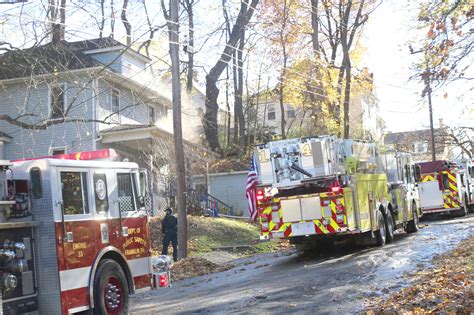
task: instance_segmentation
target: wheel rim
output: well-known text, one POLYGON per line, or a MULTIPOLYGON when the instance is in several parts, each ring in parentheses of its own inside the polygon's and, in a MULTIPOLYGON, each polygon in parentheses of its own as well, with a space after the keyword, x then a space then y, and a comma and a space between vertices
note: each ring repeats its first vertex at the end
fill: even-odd
POLYGON ((111 314, 113 315, 122 313, 124 302, 124 291, 123 286, 120 280, 114 276, 110 276, 104 288, 104 304, 106 308, 107 314, 111 314))

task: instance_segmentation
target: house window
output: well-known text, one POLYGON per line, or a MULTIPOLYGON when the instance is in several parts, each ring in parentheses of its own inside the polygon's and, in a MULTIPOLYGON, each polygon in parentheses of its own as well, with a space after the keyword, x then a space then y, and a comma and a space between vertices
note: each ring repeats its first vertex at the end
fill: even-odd
POLYGON ((111 92, 111 121, 115 123, 120 123, 120 94, 119 90, 115 89, 112 89, 111 92))
POLYGON ((63 118, 65 114, 65 95, 64 91, 65 91, 64 85, 55 85, 51 87, 50 107, 51 109, 51 118, 63 118))
POLYGON ((275 107, 271 105, 271 106, 268 107, 267 119, 270 120, 275 120, 276 118, 275 107))
POLYGON ((427 153, 428 151, 428 143, 426 142, 414 142, 413 147, 413 151, 418 154, 427 153))
POLYGON ((153 106, 149 106, 149 125, 155 125, 156 121, 156 112, 154 107, 153 106))
POLYGON ((159 105, 157 107, 157 111, 158 119, 165 118, 166 118, 168 114, 168 110, 165 106, 159 105))
POLYGON ((287 118, 295 118, 296 114, 295 116, 295 109, 293 108, 291 108, 287 110, 287 118))

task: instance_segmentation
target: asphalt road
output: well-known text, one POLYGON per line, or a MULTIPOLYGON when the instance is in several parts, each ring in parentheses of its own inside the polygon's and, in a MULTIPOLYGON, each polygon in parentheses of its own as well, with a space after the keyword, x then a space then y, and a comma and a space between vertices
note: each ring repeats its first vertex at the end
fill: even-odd
POLYGON ((236 267, 224 272, 175 282, 172 287, 138 294, 132 297, 130 303, 130 313, 135 314, 174 314, 207 313, 229 314, 240 313, 262 314, 275 313, 320 314, 352 313, 363 310, 365 301, 372 297, 386 295, 409 284, 410 280, 406 273, 422 268, 428 268, 433 256, 448 251, 462 240, 474 235, 474 214, 463 218, 424 222, 426 226, 417 233, 409 235, 403 233, 397 234, 394 242, 382 247, 360 248, 346 247, 330 255, 317 257, 307 257, 294 253, 285 253, 262 255, 236 261, 236 267))

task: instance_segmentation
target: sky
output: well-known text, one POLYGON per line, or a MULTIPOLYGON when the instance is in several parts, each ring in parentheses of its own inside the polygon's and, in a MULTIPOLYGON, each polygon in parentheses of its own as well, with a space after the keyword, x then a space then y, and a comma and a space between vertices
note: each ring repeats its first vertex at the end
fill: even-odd
MULTIPOLYGON (((427 100, 421 98, 420 93, 423 88, 422 84, 409 79, 413 74, 412 65, 421 55, 411 55, 408 48, 408 43, 412 42, 413 48, 417 47, 417 35, 423 36, 425 31, 416 30, 416 17, 418 10, 418 1, 408 0, 385 0, 370 17, 362 38, 362 44, 366 46, 367 54, 364 62, 374 74, 376 93, 379 100, 380 114, 384 118, 387 127, 386 131, 396 132, 429 128, 429 114, 427 100)), ((474 127, 474 95, 473 91, 465 93, 468 89, 473 87, 472 81, 463 80, 442 89, 434 91, 432 99, 435 128, 439 123, 439 118, 443 119, 443 123, 452 127, 461 126, 469 126, 474 127), (443 95, 447 94, 447 98, 443 95)))

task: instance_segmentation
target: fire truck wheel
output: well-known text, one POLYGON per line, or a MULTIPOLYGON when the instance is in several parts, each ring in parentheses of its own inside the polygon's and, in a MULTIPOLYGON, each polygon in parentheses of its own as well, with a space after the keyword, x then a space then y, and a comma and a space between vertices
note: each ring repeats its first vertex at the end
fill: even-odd
POLYGON ((394 237, 394 222, 393 217, 390 211, 387 212, 386 221, 386 242, 389 243, 393 241, 394 237))
POLYGON ((380 210, 378 213, 378 229, 375 233, 376 237, 376 244, 377 246, 381 246, 385 245, 386 241, 386 226, 384 216, 382 212, 380 210))
POLYGON ((465 216, 469 213, 467 203, 467 194, 464 194, 463 203, 462 207, 461 208, 458 213, 460 214, 458 215, 462 217, 465 216))
POLYGON ((126 314, 128 310, 129 289, 125 275, 120 265, 115 260, 107 259, 100 263, 94 281, 94 314, 126 314))
POLYGON ((410 234, 410 233, 414 233, 418 231, 419 229, 419 221, 418 214, 416 210, 416 207, 413 203, 412 208, 412 215, 413 219, 407 223, 407 225, 405 231, 410 234))

